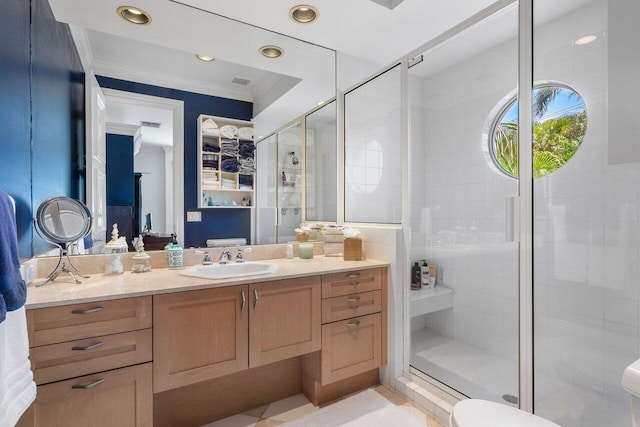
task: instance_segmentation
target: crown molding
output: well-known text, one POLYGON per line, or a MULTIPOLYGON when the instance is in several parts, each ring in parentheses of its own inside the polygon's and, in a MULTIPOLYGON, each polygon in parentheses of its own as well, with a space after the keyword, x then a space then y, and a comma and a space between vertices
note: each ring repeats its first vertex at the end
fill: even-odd
POLYGON ((224 85, 200 82, 185 79, 173 76, 168 76, 150 72, 105 61, 94 59, 92 63, 94 74, 102 76, 131 81, 158 86, 202 94, 232 99, 249 102, 253 102, 253 98, 251 92, 246 89, 240 89, 224 85))
POLYGON ((91 70, 93 60, 93 56, 89 41, 88 35, 86 29, 75 25, 69 25, 70 32, 75 44, 81 62, 85 72, 87 75, 91 70))

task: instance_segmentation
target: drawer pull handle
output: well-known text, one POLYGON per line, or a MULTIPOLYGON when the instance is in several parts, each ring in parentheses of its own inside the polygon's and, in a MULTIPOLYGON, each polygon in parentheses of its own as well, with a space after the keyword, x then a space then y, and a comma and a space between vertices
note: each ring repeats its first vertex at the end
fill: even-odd
POLYGON ((259 300, 257 289, 254 289, 254 310, 257 307, 259 300))
POLYGON ((358 278, 360 277, 360 273, 352 273, 347 275, 347 278, 358 278))
POLYGON ((84 385, 82 384, 76 384, 72 386, 72 389, 89 389, 99 385, 100 384, 104 382, 104 379, 99 379, 89 384, 84 385))
POLYGON ((241 302, 241 312, 243 312, 246 304, 246 300, 245 291, 242 291, 241 294, 242 301, 241 302))
POLYGON ((84 310, 74 310, 73 309, 72 314, 90 314, 98 312, 103 310, 105 308, 101 306, 97 306, 92 308, 84 310))
POLYGON ((351 297, 346 300, 349 304, 358 303, 360 301, 360 297, 358 296, 354 297, 351 297))
POLYGON ((354 328, 358 326, 359 326, 360 322, 359 320, 356 321, 348 323, 347 324, 346 326, 350 328, 354 328))
POLYGON ((105 343, 100 341, 90 345, 82 347, 83 346, 76 346, 72 347, 72 350, 77 351, 82 351, 91 350, 97 348, 98 348, 104 345, 104 344, 105 343))

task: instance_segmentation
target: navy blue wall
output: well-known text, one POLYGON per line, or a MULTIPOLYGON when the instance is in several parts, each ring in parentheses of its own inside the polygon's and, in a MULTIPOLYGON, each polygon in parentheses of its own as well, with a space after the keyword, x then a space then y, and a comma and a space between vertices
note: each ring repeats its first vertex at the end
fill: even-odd
MULTIPOLYGON (((32 107, 32 204, 34 211, 47 198, 54 196, 67 196, 76 199, 84 200, 84 148, 85 142, 84 71, 67 24, 57 23, 46 0, 32 0, 31 37, 32 78, 31 85, 32 107)), ((41 240, 38 234, 33 234, 33 252, 36 256, 52 246, 41 240)))
MULTIPOLYGON (((29 259, 34 253, 34 236, 32 229, 32 211, 44 198, 55 195, 82 196, 78 191, 80 177, 78 163, 82 154, 77 149, 78 144, 84 144, 84 80, 78 56, 67 25, 56 23, 46 0, 1 0, 0 6, 0 141, 0 187, 16 198, 20 257, 29 259)), ((36 244, 36 254, 43 247, 36 244)))
POLYGON ((184 200, 185 212, 183 216, 185 223, 185 246, 201 247, 206 245, 206 239, 213 238, 245 237, 249 242, 251 237, 251 209, 201 209, 202 215, 202 222, 186 222, 186 211, 198 211, 199 194, 198 196, 197 171, 198 154, 197 145, 197 119, 199 115, 205 114, 249 121, 252 117, 252 103, 183 91, 105 77, 97 76, 100 87, 184 101, 184 200))
POLYGON ((16 201, 20 256, 25 259, 31 256, 32 231, 31 224, 31 184, 30 107, 30 3, 22 0, 2 0, 0 4, 0 73, 0 144, 0 188, 13 196, 16 201))
POLYGON ((134 205, 134 167, 133 136, 110 134, 106 134, 106 205, 134 205))

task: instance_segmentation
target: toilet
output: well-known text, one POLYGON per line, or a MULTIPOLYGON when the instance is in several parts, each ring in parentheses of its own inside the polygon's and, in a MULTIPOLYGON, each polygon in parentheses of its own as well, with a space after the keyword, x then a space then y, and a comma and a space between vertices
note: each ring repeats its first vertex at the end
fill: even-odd
POLYGON ((559 425, 527 412, 499 403, 478 399, 470 399, 461 401, 454 405, 449 422, 449 427, 560 427, 559 425))
MULTIPOLYGON (((527 412, 498 403, 479 399, 470 399, 461 401, 454 405, 449 421, 449 427, 560 427, 559 425, 527 412)), ((640 427, 640 358, 625 369, 622 379, 622 387, 631 394, 631 403, 633 427, 640 427)))
POLYGON ((640 358, 626 368, 623 374, 622 381, 622 387, 631 394, 631 407, 633 427, 640 427, 640 358))

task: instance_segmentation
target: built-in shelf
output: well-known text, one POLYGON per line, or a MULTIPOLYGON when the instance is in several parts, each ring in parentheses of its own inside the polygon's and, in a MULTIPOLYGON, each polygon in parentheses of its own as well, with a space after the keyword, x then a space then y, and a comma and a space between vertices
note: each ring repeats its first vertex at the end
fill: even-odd
POLYGON ((414 317, 439 311, 451 308, 453 307, 453 289, 447 287, 442 285, 439 285, 434 288, 426 288, 424 287, 417 290, 411 290, 409 296, 410 312, 410 316, 414 317))
POLYGON ((249 143, 255 158, 255 147, 253 139, 241 134, 243 129, 252 131, 253 126, 252 122, 205 115, 199 115, 198 120, 198 147, 200 154, 198 165, 198 191, 200 199, 199 208, 248 208, 253 206, 242 206, 246 203, 253 204, 255 197, 255 164, 253 173, 231 172, 223 170, 222 165, 225 160, 235 159, 238 163, 251 157, 244 155, 242 146, 249 143), (230 156, 222 153, 224 140, 237 142, 239 147, 238 154, 230 156), (232 126, 239 130, 233 135, 223 132, 225 126, 232 126), (207 132, 206 127, 214 122, 218 129, 213 132, 207 132), (221 184, 225 181, 230 185, 218 188, 213 183, 221 184), (250 183, 252 189, 239 188, 246 183, 250 183), (211 149, 205 151, 205 145, 211 149), (236 206, 231 205, 235 202, 236 206))

